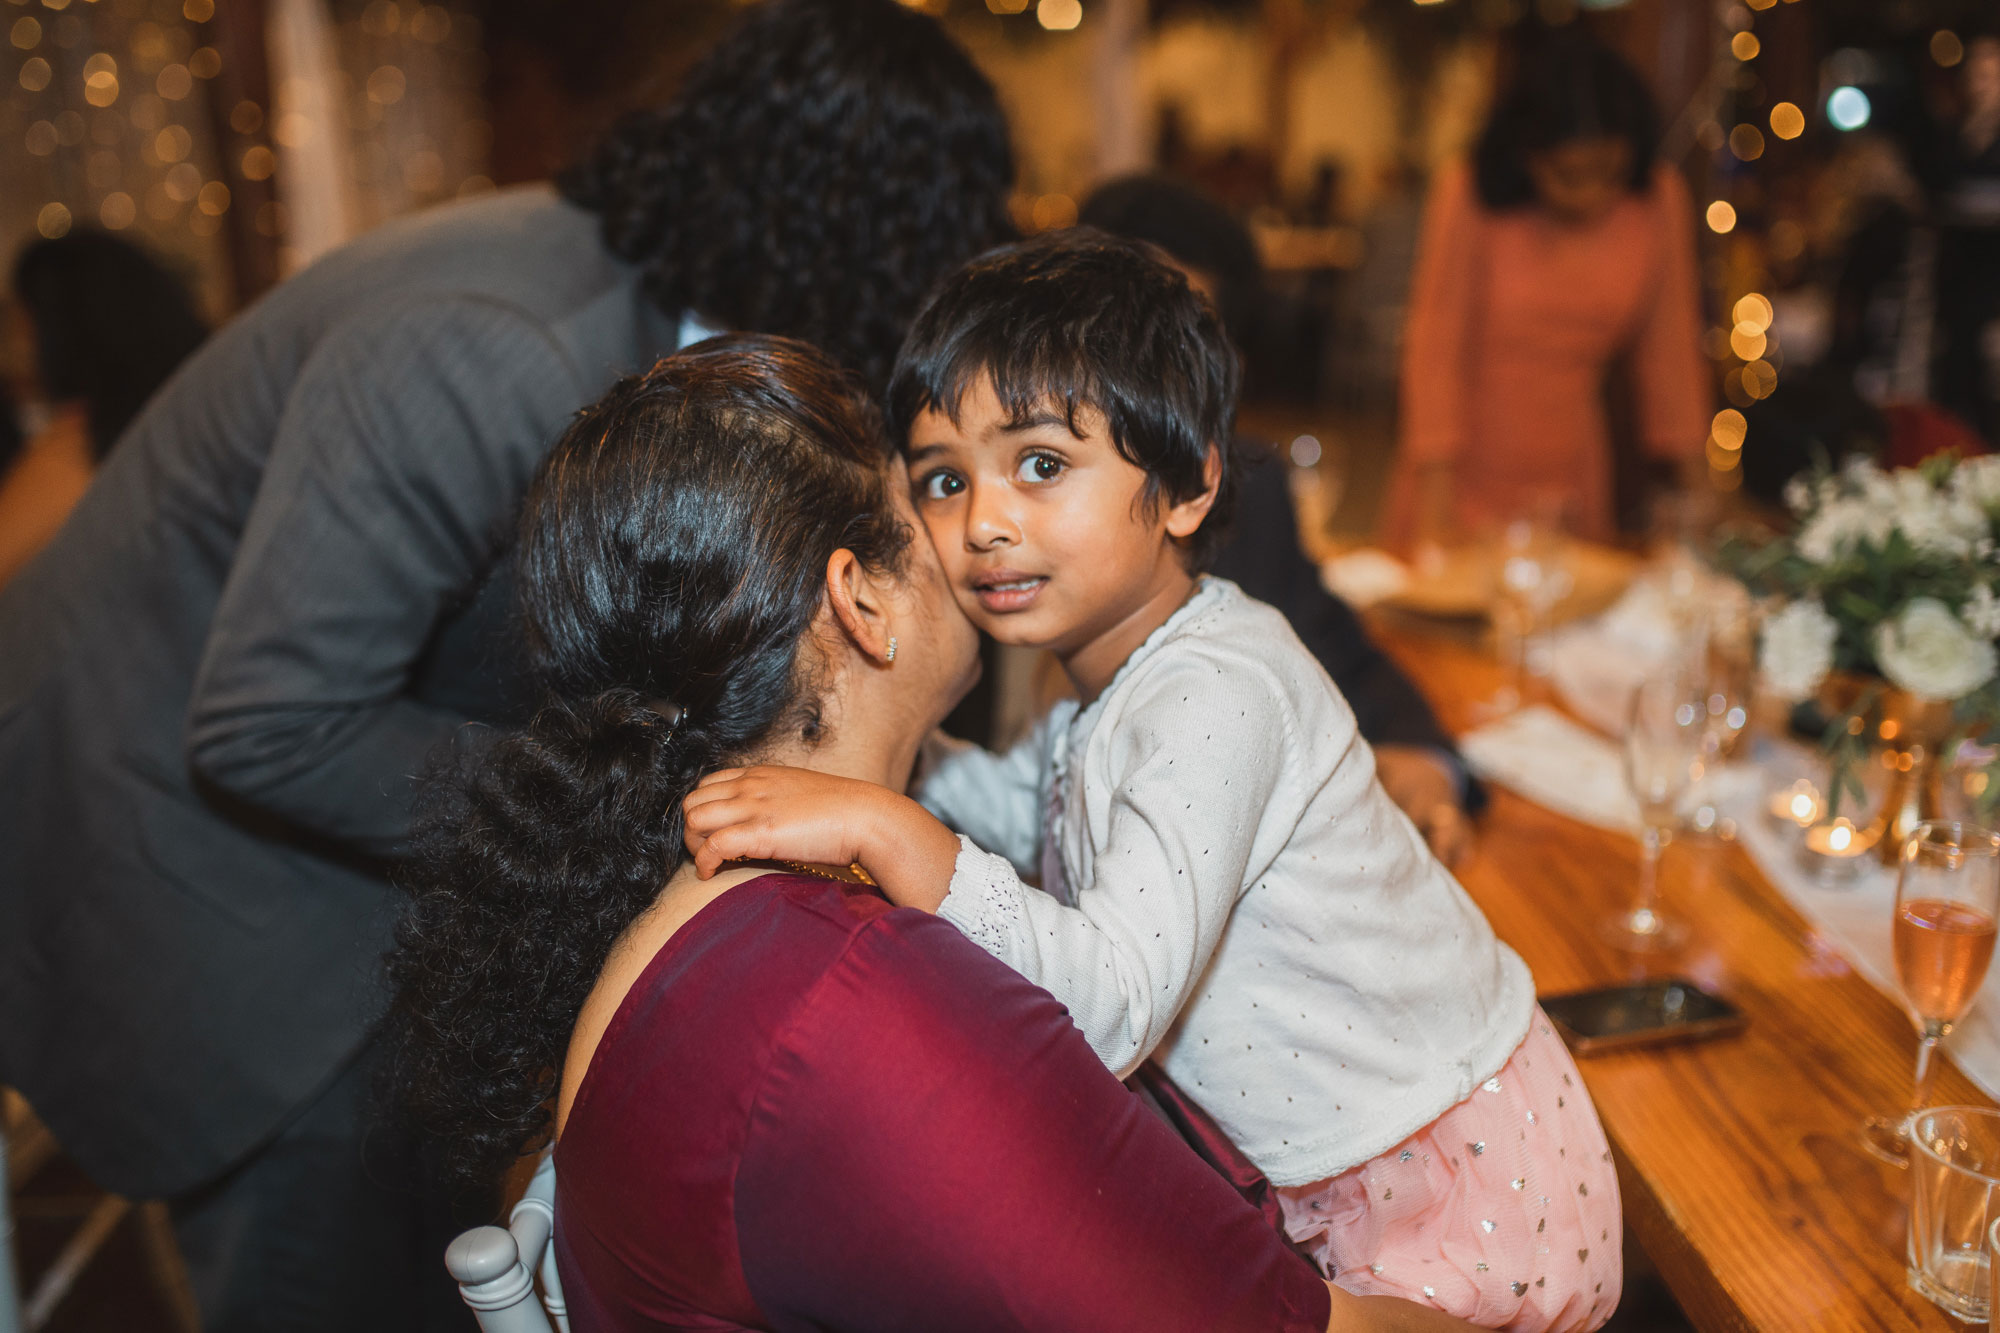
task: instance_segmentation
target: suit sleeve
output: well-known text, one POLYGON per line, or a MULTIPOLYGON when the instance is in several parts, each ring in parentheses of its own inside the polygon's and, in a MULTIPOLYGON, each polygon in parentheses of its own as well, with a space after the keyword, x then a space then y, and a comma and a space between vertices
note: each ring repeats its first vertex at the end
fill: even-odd
POLYGON ((870 925, 815 988, 767 1070, 736 1180, 736 1220, 744 1272, 758 1305, 776 1330, 1088 1333, 1124 1329, 1163 1333, 1272 1333, 1324 1329, 1330 1308, 1325 1286, 1263 1219, 1102 1068, 1054 1000, 979 952, 934 918, 895 912, 870 925))
POLYGON ((1633 356, 1634 384, 1646 451, 1655 458, 1676 459, 1698 454, 1706 441, 1712 404, 1707 368, 1700 352, 1700 317, 1692 202, 1678 170, 1664 165, 1656 170, 1653 195, 1661 248, 1657 280, 1639 326, 1633 356))
POLYGON ((443 612, 471 593, 503 547, 525 486, 560 426, 560 413, 583 401, 577 374, 540 326, 509 307, 463 298, 410 307, 333 330, 311 352, 286 400, 274 444, 205 644, 187 721, 187 755, 195 770, 227 792, 309 831, 382 855, 395 853, 409 830, 410 780, 467 719, 410 697, 407 684, 443 612))

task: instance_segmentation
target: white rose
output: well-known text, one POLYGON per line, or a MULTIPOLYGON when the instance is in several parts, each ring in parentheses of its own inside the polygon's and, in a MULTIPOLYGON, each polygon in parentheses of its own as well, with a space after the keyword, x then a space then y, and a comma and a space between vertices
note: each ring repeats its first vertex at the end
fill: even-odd
POLYGON ((1982 638, 1989 639, 2000 638, 2000 600, 1989 585, 1981 584, 1975 586, 1960 612, 1960 616, 1970 631, 1982 638))
POLYGON ((1866 542, 1878 548, 1884 545, 1898 518, 1893 503, 1874 503, 1858 498, 1842 498, 1824 502, 1797 537, 1796 547, 1800 554, 1815 564, 1828 564, 1851 552, 1856 545, 1866 542))
POLYGON ((1815 600, 1791 602, 1765 621, 1759 649, 1759 668, 1764 688, 1776 696, 1788 700, 1799 700, 1811 695, 1832 667, 1834 645, 1839 631, 1836 623, 1815 600))
POLYGON ((1974 635, 1945 605, 1934 598, 1913 598, 1899 616, 1876 627, 1875 648, 1878 665, 1892 683, 1925 700, 1956 700, 1992 679, 2000 665, 1993 644, 1974 635))
POLYGON ((1936 488, 1918 469, 1903 469, 1893 473, 1884 497, 1890 500, 1895 516, 1895 525, 1915 549, 1950 559, 1962 559, 1972 552, 1974 544, 1987 531, 1987 520, 1981 508, 1957 490, 1936 488))
POLYGON ((2000 510, 2000 455, 1988 455, 1961 461, 1951 476, 1951 488, 1956 496, 1984 511, 2000 510))

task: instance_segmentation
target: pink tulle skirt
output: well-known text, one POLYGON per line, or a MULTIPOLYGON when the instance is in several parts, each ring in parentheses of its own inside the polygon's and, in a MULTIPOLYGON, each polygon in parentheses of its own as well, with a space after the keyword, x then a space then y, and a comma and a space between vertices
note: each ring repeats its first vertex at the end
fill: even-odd
POLYGON ((1616 1308, 1622 1285, 1622 1228, 1617 1183, 1605 1135, 1569 1054, 1538 1009, 1526 1037, 1497 1075, 1439 1118, 1381 1156, 1326 1181, 1277 1189, 1289 1233, 1350 1293, 1392 1295, 1421 1302, 1483 1326, 1525 1333, 1596 1329, 1616 1308))

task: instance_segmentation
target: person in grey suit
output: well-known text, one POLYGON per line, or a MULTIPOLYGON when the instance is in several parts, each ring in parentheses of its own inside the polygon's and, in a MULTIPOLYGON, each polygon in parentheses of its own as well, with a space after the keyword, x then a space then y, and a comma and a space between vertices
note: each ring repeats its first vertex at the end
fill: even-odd
POLYGON ((147 405, 53 544, 0 594, 0 1081, 18 1087, 92 1178, 120 1194, 168 1199, 211 1329, 390 1329, 464 1320, 440 1263, 448 1227, 413 1183, 423 1166, 394 1125, 370 1116, 380 962, 399 903, 392 876, 410 826, 410 783, 443 746, 477 743, 479 722, 513 715, 501 553, 524 486, 571 416, 613 382, 709 328, 780 332, 814 341, 878 386, 923 290, 957 262, 1005 236, 1013 161, 993 89, 932 20, 890 0, 774 0, 745 13, 665 107, 620 125, 557 191, 525 189, 431 211, 377 231, 316 263, 220 330, 147 405))

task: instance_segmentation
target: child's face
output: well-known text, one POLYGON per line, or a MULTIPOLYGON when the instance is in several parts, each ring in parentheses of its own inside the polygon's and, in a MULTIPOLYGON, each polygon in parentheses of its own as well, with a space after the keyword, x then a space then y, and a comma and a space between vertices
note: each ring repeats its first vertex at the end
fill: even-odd
POLYGON ((1190 581, 1173 539, 1189 536, 1198 528, 1212 497, 1171 505, 1146 502, 1147 474, 1118 453, 1102 414, 1087 407, 1077 413, 1082 439, 1073 434, 1058 404, 1022 422, 1013 421, 984 377, 961 401, 958 424, 940 409, 925 411, 911 426, 908 455, 914 501, 967 618, 1003 643, 1047 648, 1066 658, 1115 631, 1164 589, 1190 581))

